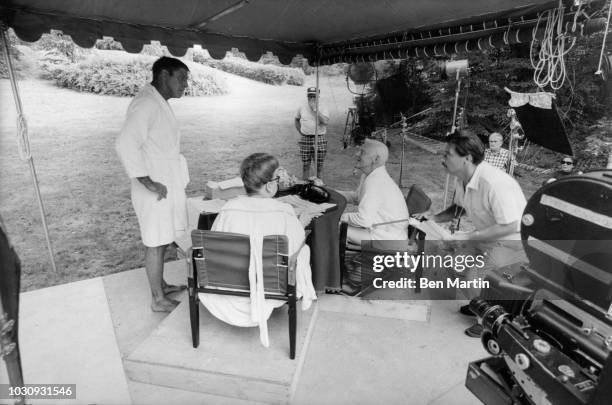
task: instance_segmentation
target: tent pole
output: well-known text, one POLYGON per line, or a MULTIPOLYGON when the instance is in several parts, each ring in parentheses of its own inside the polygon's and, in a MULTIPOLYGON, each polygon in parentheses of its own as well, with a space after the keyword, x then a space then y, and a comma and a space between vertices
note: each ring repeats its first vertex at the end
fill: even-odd
POLYGON ((315 67, 316 81, 316 90, 315 117, 316 115, 315 122, 314 147, 314 160, 316 177, 319 178, 318 161, 318 140, 319 110, 319 92, 320 94, 319 87, 319 64, 318 60, 315 67))
MULTIPOLYGON (((456 118, 458 105, 458 101, 460 92, 461 81, 460 74, 460 69, 457 69, 456 76, 457 85, 454 103, 453 116, 451 126, 451 134, 454 133, 457 128, 456 118)), ((443 200, 443 207, 444 209, 448 207, 447 202, 448 193, 450 184, 450 175, 451 174, 447 173, 445 184, 443 200)))
POLYGON ((401 153, 400 168, 399 179, 398 183, 400 188, 403 187, 402 183, 403 169, 403 165, 405 157, 405 140, 407 129, 407 122, 406 118, 403 113, 400 112, 401 118, 401 130, 402 146, 401 153))
POLYGON ((38 180, 33 159, 30 152, 29 141, 27 130, 27 124, 24 116, 15 74, 9 53, 9 49, 8 28, 3 24, 0 28, 1 32, 4 51, 5 63, 6 63, 18 116, 17 121, 19 149, 19 153, 22 160, 27 160, 29 166, 41 217, 49 254, 53 271, 57 275, 57 270, 47 224, 44 206, 40 192, 38 180))

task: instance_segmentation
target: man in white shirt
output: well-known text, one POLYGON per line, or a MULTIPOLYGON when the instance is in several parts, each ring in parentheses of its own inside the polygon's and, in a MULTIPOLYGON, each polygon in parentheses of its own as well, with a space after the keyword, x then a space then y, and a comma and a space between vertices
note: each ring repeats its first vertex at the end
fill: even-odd
MULTIPOLYGON (((432 218, 437 222, 445 222, 458 219, 463 215, 467 215, 473 223, 475 230, 470 232, 455 232, 452 236, 452 240, 463 240, 480 241, 481 248, 487 252, 491 264, 499 267, 527 260, 520 242, 499 243, 506 240, 520 241, 520 226, 522 214, 526 205, 526 200, 520 186, 514 178, 483 161, 484 155, 484 146, 478 137, 469 131, 461 131, 461 133, 451 135, 448 140, 442 163, 449 174, 456 176, 455 195, 452 205, 432 218)), ((483 327, 477 324, 465 331, 471 337, 479 337, 483 327)), ((471 314, 465 305, 460 311, 465 314, 471 314)), ((486 272, 490 268, 481 269, 486 272)))
POLYGON ((388 158, 388 150, 386 144, 367 138, 357 155, 357 162, 355 168, 362 172, 360 183, 356 191, 339 192, 345 197, 349 203, 358 204, 358 212, 344 213, 340 220, 348 223, 347 236, 348 241, 355 244, 360 244, 362 240, 407 240, 407 222, 402 222, 377 226, 376 224, 409 219, 409 213, 402 193, 398 186, 388 173, 385 166, 388 158))
POLYGON ((317 108, 317 89, 313 87, 307 88, 307 102, 298 108, 295 118, 295 126, 301 137, 298 143, 300 147, 300 154, 303 164, 303 179, 307 179, 310 177, 311 161, 314 161, 315 147, 315 127, 317 135, 317 159, 316 176, 322 179, 323 165, 326 154, 327 146, 326 132, 329 121, 329 111, 319 104, 317 108), (318 126, 317 123, 317 112, 318 114, 318 126))
POLYGON ((139 223, 142 240, 145 247, 145 266, 152 293, 151 310, 158 312, 170 312, 179 302, 171 299, 165 295, 184 289, 184 286, 173 286, 166 283, 163 278, 164 254, 167 246, 174 241, 176 237, 185 231, 187 226, 187 213, 185 188, 189 181, 187 164, 180 152, 180 133, 177 121, 167 100, 171 98, 180 98, 186 89, 189 69, 183 62, 174 58, 162 57, 152 65, 153 79, 150 84, 146 84, 129 105, 125 121, 116 142, 116 150, 131 181, 131 198, 139 223))

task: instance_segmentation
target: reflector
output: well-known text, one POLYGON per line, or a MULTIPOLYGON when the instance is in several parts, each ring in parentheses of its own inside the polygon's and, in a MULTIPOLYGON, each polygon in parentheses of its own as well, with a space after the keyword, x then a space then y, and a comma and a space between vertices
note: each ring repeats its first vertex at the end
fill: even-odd
POLYGON ((350 65, 347 74, 350 79, 356 84, 366 84, 374 80, 375 72, 375 68, 373 63, 365 62, 359 63, 354 63, 350 65))

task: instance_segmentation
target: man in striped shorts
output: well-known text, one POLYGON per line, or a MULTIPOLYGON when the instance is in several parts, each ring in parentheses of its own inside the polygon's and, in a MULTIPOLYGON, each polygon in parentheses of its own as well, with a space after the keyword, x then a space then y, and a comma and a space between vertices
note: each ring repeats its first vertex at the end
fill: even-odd
POLYGON ((319 104, 318 111, 318 127, 316 124, 316 107, 317 89, 313 87, 307 88, 307 102, 300 106, 295 117, 295 125, 301 137, 298 143, 300 147, 300 154, 303 164, 303 179, 308 179, 310 175, 311 161, 314 161, 315 149, 315 125, 317 128, 318 139, 317 142, 317 169, 316 176, 322 178, 322 169, 327 147, 326 131, 329 120, 329 112, 319 104))

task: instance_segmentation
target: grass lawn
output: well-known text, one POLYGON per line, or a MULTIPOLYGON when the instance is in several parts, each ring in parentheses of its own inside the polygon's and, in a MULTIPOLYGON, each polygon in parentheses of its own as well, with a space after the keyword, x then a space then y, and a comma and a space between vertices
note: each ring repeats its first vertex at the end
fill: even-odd
MULTIPOLYGON (((114 140, 122 124, 130 98, 96 95, 58 88, 51 82, 29 79, 18 82, 30 134, 31 148, 48 217, 50 234, 55 252, 59 275, 52 273, 28 164, 19 159, 16 143, 16 116, 9 80, 0 80, 0 191, 0 213, 22 262, 22 289, 27 290, 114 273, 143 266, 144 249, 140 241, 137 221, 131 204, 129 182, 114 150, 114 140)), ((207 180, 222 180, 237 175, 239 164, 250 152, 263 151, 274 154, 290 172, 299 175, 301 170, 293 118, 298 105, 305 100, 305 87, 314 84, 314 77, 308 77, 304 87, 268 85, 222 73, 227 76, 230 93, 222 96, 190 97, 170 101, 181 127, 183 152, 188 161, 191 178, 187 191, 188 196, 202 195, 207 180)), ((329 107, 331 118, 328 134, 329 144, 324 179, 331 187, 342 189, 355 188, 359 178, 352 175, 354 148, 342 149, 342 135, 347 107, 351 105, 352 95, 348 91, 343 77, 322 77, 320 82, 322 102, 329 107)), ((432 197, 435 209, 440 208, 446 175, 440 163, 440 157, 409 146, 405 156, 403 186, 419 183, 432 197)), ((528 197, 536 190, 544 178, 526 172, 519 180, 528 197)), ((389 172, 397 179, 399 171, 400 139, 392 139, 389 172)))

